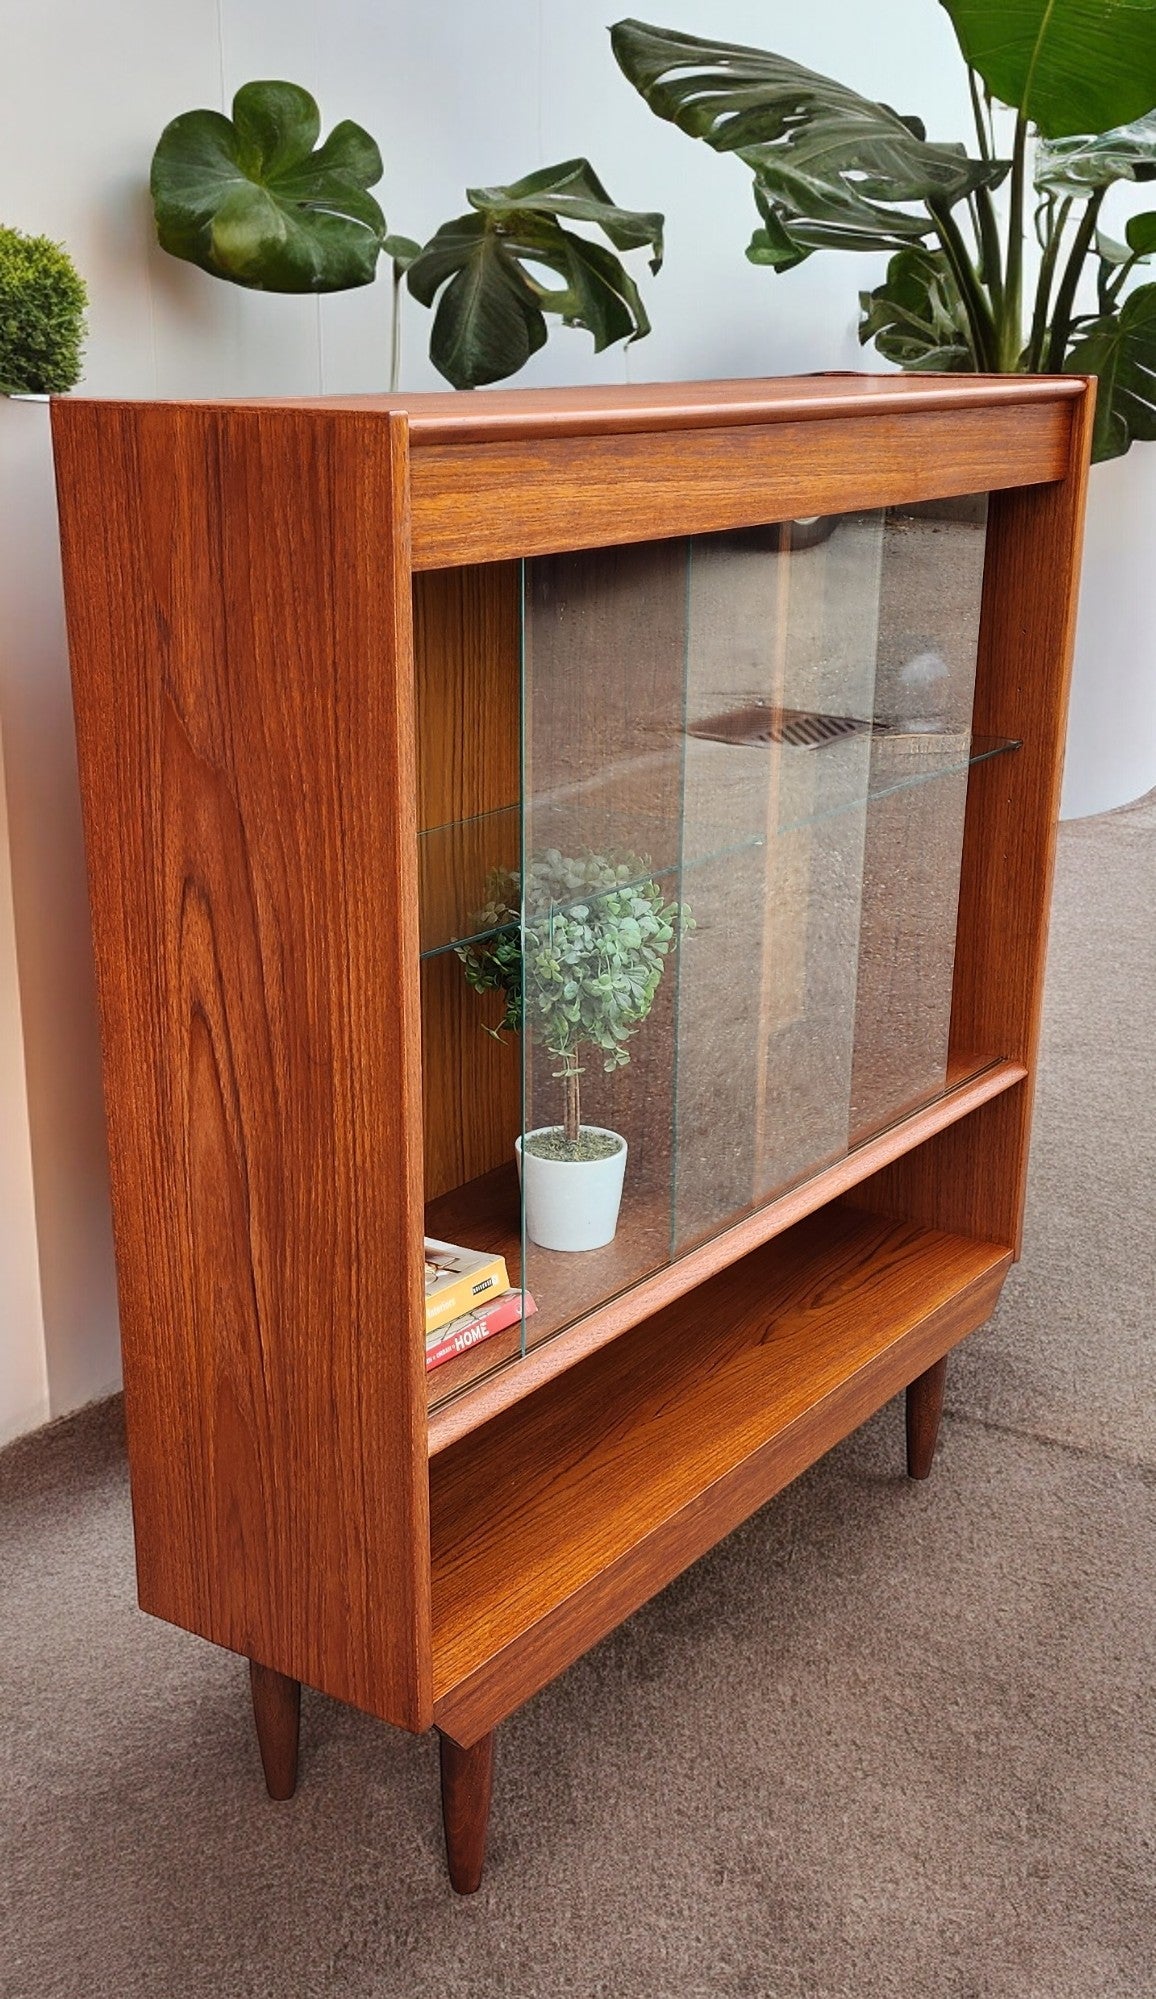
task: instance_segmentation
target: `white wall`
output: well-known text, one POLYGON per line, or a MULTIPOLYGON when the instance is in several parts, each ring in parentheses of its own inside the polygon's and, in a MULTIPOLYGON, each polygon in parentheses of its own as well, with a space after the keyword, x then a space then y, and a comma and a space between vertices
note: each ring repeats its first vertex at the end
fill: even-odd
MULTIPOLYGON (((620 76, 609 53, 604 0, 502 0, 423 7, 396 0, 65 0, 8 0, 0 91, 0 219, 67 241, 93 293, 85 391, 140 396, 381 388, 387 370, 387 287, 315 301, 242 294, 162 255, 153 244, 145 183, 153 143, 166 120, 194 104, 226 107, 237 84, 256 76, 286 76, 312 87, 327 123, 354 116, 377 135, 387 161, 383 197, 391 226, 420 238, 462 207, 465 184, 509 180, 546 163, 585 151, 618 200, 668 214, 668 266, 647 289, 656 329, 645 345, 595 358, 586 335, 560 331, 520 378, 526 384, 857 367, 856 290, 881 274, 882 259, 818 258, 783 279, 749 266, 742 255, 754 220, 747 173, 654 119, 620 76)), ((0 678, 24 1053, 0 914, 0 1131, 18 1180, 30 1130, 37 1226, 34 1245, 27 1201, 9 1205, 0 1242, 0 1432, 105 1391, 115 1383, 115 1324, 91 983, 45 411, 0 402, 0 678), (28 1291, 34 1253, 41 1303, 28 1291)), ((1141 633, 1120 571, 1137 557, 1147 494, 1156 495, 1156 452, 1098 473, 1069 811, 1119 803, 1156 782, 1156 619, 1141 633)), ((967 135, 967 95, 946 14, 930 0, 838 0, 804 11, 756 0, 654 0, 657 19, 688 31, 774 45, 925 118, 935 137, 967 135)), ((406 315, 405 387, 440 386, 424 354, 429 318, 410 302, 406 315)))

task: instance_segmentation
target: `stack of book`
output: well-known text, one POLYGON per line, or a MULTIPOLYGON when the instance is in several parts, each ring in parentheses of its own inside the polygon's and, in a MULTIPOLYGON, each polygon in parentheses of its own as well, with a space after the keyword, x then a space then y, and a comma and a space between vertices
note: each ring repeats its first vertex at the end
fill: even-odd
POLYGON ((532 1315, 536 1309, 534 1300, 523 1289, 510 1287, 505 1259, 426 1237, 425 1242, 425 1315, 426 1367, 428 1372, 532 1315))

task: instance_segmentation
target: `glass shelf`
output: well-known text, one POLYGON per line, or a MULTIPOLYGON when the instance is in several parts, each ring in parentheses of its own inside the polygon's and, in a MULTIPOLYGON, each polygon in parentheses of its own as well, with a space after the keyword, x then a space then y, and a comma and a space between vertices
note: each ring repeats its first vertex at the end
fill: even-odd
MULTIPOLYGON (((741 825, 751 815, 741 809, 728 837, 726 825, 699 817, 681 829, 685 849, 662 861, 679 839, 678 822, 644 812, 602 811, 593 792, 585 790, 579 799, 534 802, 535 849, 577 853, 590 850, 595 830, 597 852, 630 854, 647 859, 646 871, 633 879, 670 882, 673 897, 680 881, 707 867, 766 849, 776 836, 796 833, 871 806, 902 791, 963 774, 970 766, 1020 748, 1018 741, 922 731, 901 732, 890 725, 878 735, 864 729, 861 738, 869 765, 866 790, 855 797, 836 785, 823 788, 805 809, 798 808, 794 772, 832 751, 786 746, 780 793, 781 812, 770 828, 741 825)), ((505 927, 478 923, 493 875, 516 878, 520 866, 522 813, 516 805, 423 831, 419 837, 419 886, 423 959, 495 936, 505 927)), ((758 760, 758 749, 698 738, 693 750, 708 742, 701 775, 703 786, 718 798, 724 767, 744 758, 758 760)))

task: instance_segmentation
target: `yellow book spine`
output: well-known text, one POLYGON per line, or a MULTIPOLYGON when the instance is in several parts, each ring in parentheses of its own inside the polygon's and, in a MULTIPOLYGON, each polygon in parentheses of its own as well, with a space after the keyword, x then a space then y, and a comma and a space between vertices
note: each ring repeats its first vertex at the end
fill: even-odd
POLYGON ((472 1310, 481 1303, 509 1288, 509 1282, 504 1257, 497 1256, 459 1277, 452 1283, 427 1296, 425 1302, 425 1330, 427 1335, 472 1310))

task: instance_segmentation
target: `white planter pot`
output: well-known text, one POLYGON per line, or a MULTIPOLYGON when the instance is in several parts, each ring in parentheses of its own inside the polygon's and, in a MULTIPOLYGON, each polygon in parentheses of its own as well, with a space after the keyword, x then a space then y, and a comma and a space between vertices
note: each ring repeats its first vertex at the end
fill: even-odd
MULTIPOLYGON (((618 1139, 619 1150, 603 1159, 583 1161, 553 1160, 524 1151, 521 1137, 515 1143, 519 1175, 523 1187, 528 1238, 540 1247, 560 1251, 583 1251, 604 1246, 612 1240, 616 1231, 627 1157, 627 1141, 601 1127, 583 1125, 583 1129, 618 1139)), ((539 1134, 534 1132, 525 1135, 529 1140, 539 1134)))

